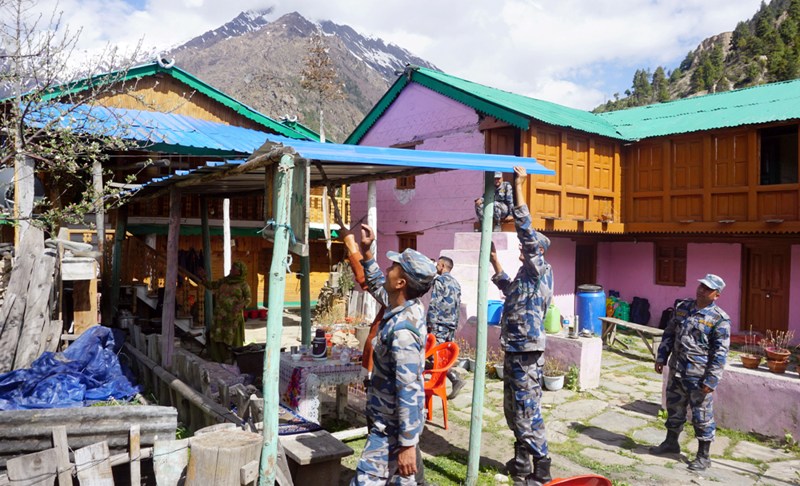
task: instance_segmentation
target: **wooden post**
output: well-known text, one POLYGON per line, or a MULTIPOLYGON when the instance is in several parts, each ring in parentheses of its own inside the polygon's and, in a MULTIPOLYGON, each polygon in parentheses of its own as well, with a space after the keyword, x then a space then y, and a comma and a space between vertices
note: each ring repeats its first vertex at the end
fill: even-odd
MULTIPOLYGON (((102 197, 103 193, 103 182, 102 165, 99 160, 94 160, 92 166, 93 190, 96 198, 95 207, 95 219, 97 243, 97 250, 101 256, 98 263, 100 279, 102 283, 102 302, 109 303, 109 297, 104 289, 108 289, 108 282, 104 279, 105 273, 104 263, 105 259, 104 255, 105 243, 105 210, 102 197)), ((110 323, 111 309, 110 305, 101 306, 102 312, 101 322, 106 322, 110 323)))
POLYGON ((306 164, 305 192, 305 202, 304 241, 306 250, 306 254, 300 256, 301 272, 301 290, 300 294, 301 302, 301 343, 307 345, 311 345, 311 307, 310 303, 311 299, 310 282, 310 253, 309 235, 310 213, 310 187, 311 173, 310 164, 306 164))
POLYGON ((162 366, 167 369, 171 368, 174 340, 175 301, 178 272, 178 248, 180 231, 181 197, 179 189, 173 188, 170 192, 169 228, 167 245, 165 287, 162 316, 162 330, 161 334, 162 356, 162 366))
POLYGON ((125 205, 119 208, 117 212, 117 219, 114 237, 114 241, 112 259, 112 267, 110 305, 110 311, 112 316, 117 316, 119 312, 118 305, 119 307, 120 284, 122 272, 122 259, 123 245, 127 231, 128 211, 128 207, 125 205))
POLYGON ((272 260, 270 270, 270 280, 268 300, 267 345, 264 356, 263 388, 264 406, 263 433, 264 437, 259 474, 259 484, 265 486, 274 484, 277 470, 279 397, 278 383, 279 379, 279 356, 286 277, 286 262, 291 232, 289 224, 291 211, 292 176, 295 163, 294 156, 283 154, 278 167, 275 186, 277 193, 275 213, 275 227, 272 260))
POLYGON ((488 305, 489 258, 491 249, 492 235, 494 220, 494 178, 492 172, 485 172, 484 208, 481 229, 481 243, 480 247, 477 304, 476 367, 474 371, 474 381, 472 401, 468 462, 466 485, 473 486, 477 484, 481 449, 481 441, 487 346, 488 305))
MULTIPOLYGON (((211 262, 211 247, 210 232, 208 216, 208 200, 204 197, 200 197, 200 204, 203 253, 203 262, 205 273, 205 278, 208 282, 213 280, 211 262)), ((204 294, 204 322, 206 341, 210 340, 211 325, 213 321, 213 294, 210 289, 205 289, 204 294)))
POLYGON ((141 442, 140 427, 138 424, 131 425, 129 436, 129 447, 130 469, 130 485, 135 486, 141 484, 141 461, 140 440, 141 442))
POLYGON ((57 476, 59 486, 72 485, 72 466, 69 459, 69 449, 66 429, 66 425, 59 425, 52 428, 53 444, 53 448, 55 449, 57 458, 57 476))
POLYGON ((227 276, 229 275, 232 263, 231 258, 231 241, 230 218, 230 199, 226 198, 223 201, 223 276, 227 276))

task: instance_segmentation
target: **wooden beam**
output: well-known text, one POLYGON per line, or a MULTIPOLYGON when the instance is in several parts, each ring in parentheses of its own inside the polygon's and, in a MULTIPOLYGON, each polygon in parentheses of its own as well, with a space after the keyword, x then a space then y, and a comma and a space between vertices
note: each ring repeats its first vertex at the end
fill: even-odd
POLYGON ((175 333, 174 329, 176 292, 178 273, 178 248, 180 233, 181 200, 180 189, 173 187, 170 192, 170 208, 169 212, 170 218, 168 234, 166 262, 165 288, 163 304, 161 341, 162 349, 162 364, 167 370, 171 367, 175 333))
MULTIPOLYGON (((213 280, 212 270, 210 229, 209 225, 208 210, 208 200, 204 197, 200 197, 200 203, 203 255, 203 264, 205 272, 205 278, 208 282, 213 280)), ((204 319, 205 335, 207 339, 210 339, 211 325, 213 321, 213 295, 212 291, 206 288, 204 291, 204 319)))

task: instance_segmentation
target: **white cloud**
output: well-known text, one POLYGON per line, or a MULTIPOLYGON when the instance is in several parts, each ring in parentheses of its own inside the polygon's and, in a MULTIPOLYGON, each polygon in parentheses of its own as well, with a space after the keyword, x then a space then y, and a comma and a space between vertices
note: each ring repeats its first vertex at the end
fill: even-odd
MULTIPOLYGON (((107 42, 132 46, 144 36, 145 45, 166 48, 186 41, 230 20, 243 10, 275 7, 276 15, 296 11, 313 21, 325 19, 351 26, 362 34, 374 36, 396 44, 435 64, 448 73, 488 85, 580 108, 592 108, 616 92, 622 93, 629 87, 635 68, 663 65, 671 69, 704 38, 733 29, 738 21, 748 19, 757 11, 761 0, 681 0, 583 0, 463 0, 459 3, 424 0, 237 0, 128 0, 145 8, 139 11, 123 0, 61 0, 59 4, 69 24, 84 26, 81 48, 90 49, 107 42)), ((40 0, 37 7, 46 12, 56 0, 40 0)))

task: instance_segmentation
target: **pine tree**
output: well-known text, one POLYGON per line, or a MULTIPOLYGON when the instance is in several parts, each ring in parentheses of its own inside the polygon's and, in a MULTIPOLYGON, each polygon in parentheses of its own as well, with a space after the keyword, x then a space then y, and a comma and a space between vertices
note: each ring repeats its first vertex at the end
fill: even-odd
POLYGON ((654 93, 654 101, 661 102, 669 101, 670 97, 668 89, 669 84, 663 67, 659 66, 653 74, 652 85, 654 93))

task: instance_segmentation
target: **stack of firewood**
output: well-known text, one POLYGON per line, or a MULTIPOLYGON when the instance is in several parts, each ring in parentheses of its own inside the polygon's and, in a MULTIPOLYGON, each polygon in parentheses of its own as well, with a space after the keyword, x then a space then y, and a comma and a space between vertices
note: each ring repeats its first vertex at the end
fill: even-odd
POLYGON ((61 329, 61 323, 51 319, 51 291, 53 287, 53 277, 57 256, 56 249, 45 249, 42 231, 32 226, 27 229, 23 235, 11 273, 0 312, 0 372, 4 372, 27 367, 45 351, 55 351, 58 345, 61 329))

